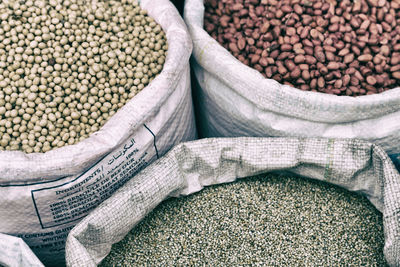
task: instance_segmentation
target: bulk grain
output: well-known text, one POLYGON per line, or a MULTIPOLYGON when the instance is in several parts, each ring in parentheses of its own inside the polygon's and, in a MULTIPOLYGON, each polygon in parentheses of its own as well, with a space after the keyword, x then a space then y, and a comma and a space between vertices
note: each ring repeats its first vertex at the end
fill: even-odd
POLYGON ((274 175, 263 175, 234 183, 210 187, 198 193, 184 198, 167 200, 153 211, 120 242, 114 245, 110 253, 99 266, 125 266, 129 265, 180 266, 197 265, 220 266, 240 266, 244 265, 271 266, 279 265, 290 266, 386 266, 383 251, 384 240, 382 216, 369 202, 366 198, 334 186, 297 177, 290 177, 274 175))
MULTIPOLYGON (((283 251, 283 244, 295 257, 297 252, 305 262, 314 242, 329 243, 333 249, 320 244, 333 254, 349 249, 349 244, 337 242, 345 240, 360 249, 353 256, 370 252, 363 260, 380 263, 383 257, 377 254, 382 248, 379 244, 385 238, 383 251, 385 259, 390 266, 397 266, 400 258, 398 249, 400 225, 398 219, 400 177, 387 155, 379 146, 359 140, 349 139, 295 138, 242 138, 209 138, 180 144, 129 181, 113 195, 82 220, 69 234, 66 245, 66 258, 68 267, 83 266, 96 266, 112 251, 112 245, 118 243, 164 200, 170 197, 183 197, 199 192, 193 196, 180 201, 170 200, 140 226, 141 232, 133 232, 124 245, 115 247, 114 256, 118 261, 125 257, 136 256, 136 260, 153 262, 153 260, 169 260, 179 256, 182 261, 202 245, 203 250, 190 256, 212 261, 216 253, 222 254, 232 242, 228 242, 222 247, 210 243, 208 239, 220 245, 225 240, 234 240, 239 245, 230 250, 232 260, 245 259, 250 253, 242 254, 246 247, 241 246, 235 231, 240 232, 248 241, 258 236, 249 233, 246 228, 263 233, 265 238, 253 245, 276 242, 277 248, 265 247, 266 252, 283 251), (284 171, 334 184, 365 196, 384 216, 379 215, 374 209, 359 202, 359 198, 341 189, 339 194, 329 186, 321 189, 317 185, 307 187, 308 183, 277 176, 273 174, 262 176, 250 185, 245 178, 242 183, 211 189, 207 186, 233 182, 243 177, 250 177, 272 171, 284 171), (294 245, 302 239, 308 241, 298 246, 311 248, 297 251, 294 245), (128 253, 119 258, 116 254, 118 249, 128 253), (277 230, 271 235, 264 230, 277 230), (216 234, 206 226, 215 227, 216 234), (168 239, 178 242, 168 245, 168 239), (326 235, 319 236, 316 229, 326 235), (132 245, 130 254, 126 249, 132 245), (269 179, 276 181, 270 185, 269 179), (203 196, 201 189, 206 191, 203 196)), ((315 251, 329 258, 331 253, 322 253, 318 246, 315 251)), ((286 255, 269 255, 264 257, 282 257, 286 255)), ((262 250, 260 245, 257 250, 262 250)))
POLYGON ((204 2, 197 0, 187 0, 185 4, 185 18, 194 43, 194 53, 193 68, 198 84, 195 95, 195 101, 199 115, 199 131, 203 137, 265 136, 304 136, 338 138, 360 138, 381 144, 400 167, 400 81, 399 77, 400 59, 400 5, 399 1, 373 0, 348 1, 270 0, 228 1, 208 0, 204 2))
POLYGON ((162 69, 167 49, 165 35, 160 26, 132 0, 88 3, 81 1, 11 1, 0 3, 1 22, 0 27, 0 149, 11 150, 21 150, 28 153, 37 152, 45 152, 55 148, 77 143, 100 129, 109 118, 130 99, 147 85, 162 69))
POLYGON ((207 0, 205 4, 205 17, 204 26, 208 33, 243 63, 256 69, 266 77, 303 90, 333 94, 355 96, 382 92, 400 85, 400 2, 381 0, 355 1, 345 0, 336 2, 326 1, 294 0, 279 1, 275 0, 231 1, 207 0))
POLYGON ((174 6, 168 0, 140 1, 140 5, 135 0, 107 1, 56 0, 20 1, 0 1, 0 150, 0 223, 0 232, 21 237, 46 266, 59 266, 65 264, 64 251, 66 236, 75 224, 122 185, 147 165, 169 150, 173 145, 196 137, 190 88, 189 65, 191 42, 183 22, 174 6))

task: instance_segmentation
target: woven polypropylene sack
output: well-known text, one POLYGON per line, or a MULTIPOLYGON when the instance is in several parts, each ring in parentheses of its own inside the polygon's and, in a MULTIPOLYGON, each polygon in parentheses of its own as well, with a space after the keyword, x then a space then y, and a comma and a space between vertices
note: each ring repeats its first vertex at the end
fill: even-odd
POLYGON ((375 142, 383 147, 395 161, 395 163, 400 164, 400 88, 393 89, 380 94, 357 97, 339 96, 313 92, 305 92, 263 77, 258 71, 241 63, 203 29, 204 13, 204 7, 203 0, 185 0, 184 18, 193 41, 193 60, 192 65, 198 85, 194 88, 196 97, 195 102, 198 106, 199 132, 205 137, 266 136, 292 136, 315 137, 344 138, 357 138, 375 142))
POLYGON ((64 261, 64 250, 67 234, 79 220, 139 171, 180 142, 195 139, 196 133, 191 95, 189 58, 191 53, 192 45, 186 26, 173 4, 166 0, 143 0, 140 4, 162 27, 166 34, 169 48, 167 57, 162 72, 145 88, 131 100, 106 123, 103 128, 78 144, 57 149, 44 153, 26 154, 22 152, 0 152, 0 232, 22 237, 45 265, 61 265, 64 261))
POLYGON ((22 267, 26 266, 35 267, 45 267, 31 250, 27 244, 20 238, 0 233, 0 266, 11 267, 22 267))
POLYGON ((67 266, 96 266, 110 251, 112 244, 119 242, 127 233, 164 199, 171 196, 177 197, 188 195, 201 190, 205 186, 231 182, 239 178, 252 176, 270 171, 284 171, 334 184, 365 195, 377 209, 382 212, 385 236, 384 256, 391 266, 400 265, 400 222, 397 218, 400 214, 400 176, 390 159, 382 148, 365 141, 346 139, 300 138, 261 138, 241 137, 239 138, 209 138, 180 144, 128 182, 111 197, 92 212, 71 231, 68 237, 66 247, 66 258, 67 266))

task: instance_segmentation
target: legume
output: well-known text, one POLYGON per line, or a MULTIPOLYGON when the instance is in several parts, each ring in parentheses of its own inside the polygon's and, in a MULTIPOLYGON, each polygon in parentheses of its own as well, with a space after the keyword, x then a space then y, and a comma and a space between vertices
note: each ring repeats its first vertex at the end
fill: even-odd
POLYGON ((135 0, 108 1, 64 0, 9 0, 0 2, 0 150, 21 150, 27 153, 48 151, 55 148, 74 144, 86 138, 101 128, 109 118, 142 89, 161 71, 166 57, 167 45, 165 35, 160 26, 140 8, 135 0))
POLYGON ((343 0, 339 1, 287 0, 280 1, 276 0, 205 0, 204 27, 208 33, 243 63, 259 71, 263 76, 305 91, 312 91, 338 95, 359 96, 379 93, 400 86, 400 2, 383 0, 343 0))

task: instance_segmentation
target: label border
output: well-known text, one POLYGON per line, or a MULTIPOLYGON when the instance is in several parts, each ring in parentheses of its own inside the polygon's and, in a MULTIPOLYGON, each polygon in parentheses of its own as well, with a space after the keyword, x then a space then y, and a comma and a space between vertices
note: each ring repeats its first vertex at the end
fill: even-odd
MULTIPOLYGON (((55 227, 71 223, 72 222, 79 220, 85 217, 87 215, 84 215, 78 218, 62 223, 54 225, 48 227, 44 227, 43 223, 40 216, 37 206, 34 195, 34 192, 45 190, 52 189, 66 185, 72 183, 90 171, 92 169, 89 169, 74 179, 72 180, 59 185, 57 185, 50 187, 42 188, 31 190, 31 196, 32 200, 39 222, 42 229, 46 229, 55 227)), ((153 145, 155 149, 156 153, 157 159, 159 159, 158 148, 157 150, 156 141, 156 137, 154 133, 148 128, 146 124, 143 124, 144 126, 150 133, 153 137, 153 145)), ((1 186, 0 184, 0 187, 21 186, 26 186, 39 184, 43 184, 57 181, 62 179, 66 177, 62 177, 55 180, 42 182, 40 183, 33 184, 17 185, 11 185, 1 186)), ((100 160, 96 162, 93 166, 102 161, 105 157, 109 155, 108 153, 107 155, 103 156, 100 160)))

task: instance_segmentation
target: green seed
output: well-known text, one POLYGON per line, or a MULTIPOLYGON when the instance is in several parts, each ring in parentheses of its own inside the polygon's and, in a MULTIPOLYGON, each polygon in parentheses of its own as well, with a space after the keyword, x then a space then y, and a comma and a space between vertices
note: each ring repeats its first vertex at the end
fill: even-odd
POLYGON ((385 266, 383 251, 384 240, 382 216, 369 202, 366 198, 331 185, 296 177, 288 177, 273 175, 266 175, 241 180, 235 183, 209 187, 195 194, 183 198, 166 200, 152 212, 121 241, 113 246, 111 251, 100 266, 128 266, 133 263, 137 266, 320 266, 385 266))

